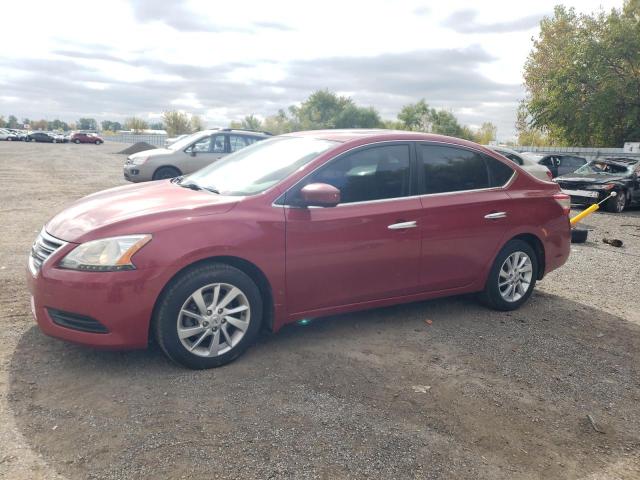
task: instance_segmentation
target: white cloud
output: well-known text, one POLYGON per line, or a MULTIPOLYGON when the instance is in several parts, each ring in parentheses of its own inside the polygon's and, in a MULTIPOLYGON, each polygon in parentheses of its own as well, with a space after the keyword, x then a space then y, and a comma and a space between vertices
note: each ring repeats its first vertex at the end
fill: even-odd
MULTIPOLYGON (((161 2, 154 0, 113 0, 87 15, 87 1, 71 0, 65 3, 31 0, 28 7, 39 15, 25 15, 23 6, 13 1, 4 6, 0 27, 4 38, 21 39, 17 44, 4 41, 0 47, 0 115, 74 119, 79 115, 118 120, 133 115, 150 115, 171 107, 189 109, 201 115, 211 124, 225 124, 246 114, 267 115, 304 99, 313 89, 328 87, 340 92, 349 92, 357 101, 378 108, 386 118, 393 118, 403 104, 424 97, 429 104, 454 111, 464 123, 477 124, 489 119, 498 125, 500 138, 512 136, 517 102, 522 95, 522 68, 537 29, 535 20, 551 12, 558 0, 541 0, 534 2, 450 0, 444 4, 431 0, 360 0, 356 1, 326 0, 322 3, 246 0, 219 2, 200 0, 161 2)), ((599 8, 621 7, 622 0, 571 0, 562 2, 586 13, 599 8)))

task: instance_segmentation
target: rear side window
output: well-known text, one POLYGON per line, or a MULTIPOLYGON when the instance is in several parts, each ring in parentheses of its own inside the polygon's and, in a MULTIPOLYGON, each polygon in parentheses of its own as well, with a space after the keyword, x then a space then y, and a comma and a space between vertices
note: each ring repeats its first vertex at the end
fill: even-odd
POLYGON ((505 185, 513 174, 513 170, 505 164, 489 156, 461 148, 435 145, 421 145, 419 156, 419 174, 422 178, 422 194, 442 193, 498 187, 505 185))
POLYGON ((249 144, 246 141, 247 138, 242 136, 236 135, 229 135, 230 148, 230 152, 234 152, 243 148, 249 144))
POLYGON ((443 193, 486 188, 490 187, 488 169, 481 155, 468 150, 453 147, 434 145, 421 145, 419 149, 419 174, 422 178, 423 186, 422 190, 424 194, 443 193))
POLYGON ((337 158, 311 175, 304 183, 327 183, 341 190, 341 203, 350 203, 403 197, 409 195, 410 189, 410 154, 408 145, 388 145, 368 148, 337 158))
POLYGON ((514 173, 510 167, 503 163, 495 159, 485 155, 482 156, 488 168, 489 172, 490 187, 500 187, 506 184, 514 173))

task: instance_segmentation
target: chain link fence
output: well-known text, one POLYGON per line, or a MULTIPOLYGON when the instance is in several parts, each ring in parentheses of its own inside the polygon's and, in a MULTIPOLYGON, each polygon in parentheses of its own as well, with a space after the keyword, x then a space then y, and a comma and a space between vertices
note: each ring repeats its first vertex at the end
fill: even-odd
POLYGON ((105 141, 110 141, 122 143, 132 144, 140 142, 145 142, 151 145, 160 147, 164 147, 168 135, 156 134, 116 134, 112 135, 104 135, 103 137, 105 141))

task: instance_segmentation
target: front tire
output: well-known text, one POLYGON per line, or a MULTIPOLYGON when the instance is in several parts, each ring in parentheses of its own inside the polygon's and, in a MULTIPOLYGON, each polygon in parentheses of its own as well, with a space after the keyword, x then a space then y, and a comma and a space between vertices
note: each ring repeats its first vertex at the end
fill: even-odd
POLYGON ((76 144, 80 144, 81 143, 80 140, 76 140, 78 139, 74 140, 75 145, 76 144))
POLYGON ((165 166, 166 167, 161 167, 156 170, 153 175, 152 180, 164 180, 173 178, 177 177, 181 174, 179 170, 173 167, 165 166))
POLYGON ((488 306, 496 310, 505 311, 515 310, 527 301, 535 286, 538 275, 538 260, 535 251, 528 243, 518 239, 507 242, 497 256, 488 277, 484 290, 481 295, 481 300, 488 306))
POLYGON ((95 143, 96 145, 100 145, 102 142, 100 140, 96 140, 95 143))
POLYGON ((157 342, 167 357, 177 363, 192 369, 206 369, 224 365, 236 359, 255 341, 261 326, 263 304, 260 292, 254 281, 246 274, 237 268, 224 264, 214 263, 199 266, 184 272, 168 286, 160 301, 153 318, 153 332, 157 342))
POLYGON ((609 198, 605 204, 605 210, 612 213, 621 213, 625 208, 627 204, 627 194, 625 190, 621 190, 616 192, 617 193, 616 197, 609 198))

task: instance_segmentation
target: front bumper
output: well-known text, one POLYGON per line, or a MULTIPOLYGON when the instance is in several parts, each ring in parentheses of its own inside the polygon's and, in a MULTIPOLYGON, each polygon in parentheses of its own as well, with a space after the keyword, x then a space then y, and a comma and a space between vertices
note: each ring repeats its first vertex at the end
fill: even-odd
POLYGON ((563 188, 562 192, 570 195, 572 204, 584 204, 588 205, 596 203, 600 200, 604 198, 608 193, 604 190, 588 190, 575 188, 563 188))
POLYGON ((125 164, 123 168, 123 175, 125 179, 131 182, 135 183, 145 181, 145 179, 142 174, 142 171, 139 165, 125 164))
POLYGON ((27 282, 31 297, 32 312, 40 329, 47 335, 75 343, 103 349, 130 349, 145 348, 148 343, 149 326, 155 302, 159 295, 166 281, 162 274, 164 269, 146 269, 116 272, 82 272, 55 268, 46 261, 39 272, 33 274, 27 267, 27 282), (92 332, 73 327, 74 323, 62 325, 51 317, 57 312, 66 312, 77 316, 93 319, 105 328, 107 332, 92 332))

